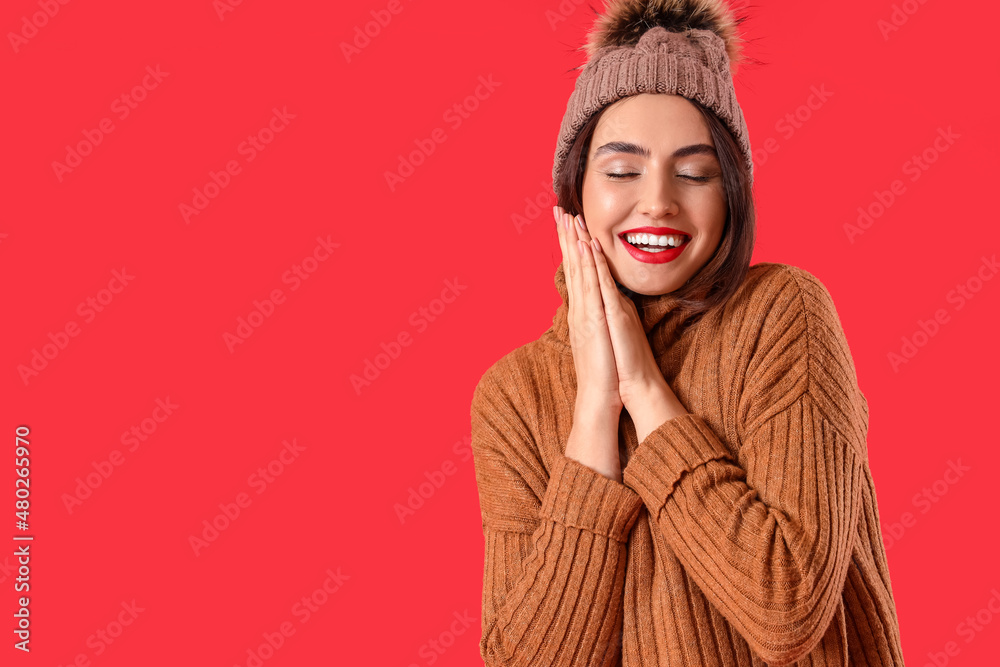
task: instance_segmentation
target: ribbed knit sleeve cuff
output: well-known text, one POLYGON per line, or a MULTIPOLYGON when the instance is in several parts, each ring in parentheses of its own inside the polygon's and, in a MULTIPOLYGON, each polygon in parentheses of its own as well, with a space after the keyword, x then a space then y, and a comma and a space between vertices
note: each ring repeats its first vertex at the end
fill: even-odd
POLYGON ((621 483, 607 477, 576 460, 560 454, 551 470, 548 484, 539 514, 567 526, 587 530, 625 544, 643 504, 642 498, 633 490, 621 483))
POLYGON ((714 459, 730 458, 729 451, 700 416, 689 413, 668 420, 655 429, 640 443, 623 472, 623 482, 636 491, 643 499, 650 510, 657 510, 664 505, 683 473, 692 471, 699 466, 714 459))

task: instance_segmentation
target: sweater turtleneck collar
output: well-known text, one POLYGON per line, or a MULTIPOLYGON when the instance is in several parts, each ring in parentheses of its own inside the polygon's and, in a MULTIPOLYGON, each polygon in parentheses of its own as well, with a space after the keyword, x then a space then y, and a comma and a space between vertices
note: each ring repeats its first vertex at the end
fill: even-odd
MULTIPOLYGON (((645 295, 626 290, 635 305, 652 350, 655 356, 660 356, 677 337, 679 327, 682 323, 681 310, 677 307, 678 299, 673 293, 658 295, 645 295)), ((560 262, 555 274, 554 282, 562 300, 553 319, 553 334, 569 348, 570 344, 568 318, 568 290, 564 270, 564 263, 560 262)), ((615 281, 620 290, 625 288, 615 281)))

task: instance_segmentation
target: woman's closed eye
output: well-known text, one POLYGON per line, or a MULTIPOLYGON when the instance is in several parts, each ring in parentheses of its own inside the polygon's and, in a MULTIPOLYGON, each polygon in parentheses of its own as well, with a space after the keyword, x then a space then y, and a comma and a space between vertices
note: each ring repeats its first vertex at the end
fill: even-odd
MULTIPOLYGON (((640 175, 635 172, 609 172, 605 175, 611 179, 620 179, 640 175)), ((678 177, 700 182, 711 180, 711 176, 696 176, 688 174, 678 174, 678 177)))

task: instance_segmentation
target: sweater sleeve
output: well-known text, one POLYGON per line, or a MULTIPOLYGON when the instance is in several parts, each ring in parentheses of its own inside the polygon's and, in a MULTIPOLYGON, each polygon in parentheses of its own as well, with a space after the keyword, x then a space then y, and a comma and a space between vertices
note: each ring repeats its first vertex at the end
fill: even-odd
POLYGON ((828 292, 810 273, 786 266, 782 283, 760 316, 762 323, 738 401, 740 448, 735 457, 703 418, 689 413, 666 421, 643 439, 623 473, 624 482, 640 494, 652 519, 688 573, 708 599, 737 629, 757 655, 770 665, 787 665, 803 658, 819 644, 841 605, 861 504, 867 421, 847 343, 828 292))
POLYGON ((472 444, 485 541, 480 652, 487 666, 609 666, 617 664, 620 647, 623 591, 628 535, 642 508, 642 499, 631 489, 559 453, 546 476, 538 451, 516 409, 487 373, 476 389, 472 404, 472 444))

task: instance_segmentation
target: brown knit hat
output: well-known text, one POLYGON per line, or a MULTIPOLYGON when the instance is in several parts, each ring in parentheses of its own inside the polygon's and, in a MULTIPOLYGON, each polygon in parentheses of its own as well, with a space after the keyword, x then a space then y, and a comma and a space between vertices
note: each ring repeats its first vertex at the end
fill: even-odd
POLYGON ((642 93, 670 93, 696 100, 715 112, 734 136, 748 166, 751 184, 753 177, 753 160, 746 123, 736 97, 732 78, 742 60, 742 40, 735 29, 744 19, 735 19, 723 0, 609 0, 604 13, 597 19, 584 47, 588 56, 569 99, 558 137, 553 170, 553 183, 557 181, 578 132, 597 111, 622 98, 642 93))

